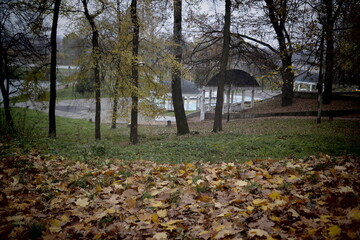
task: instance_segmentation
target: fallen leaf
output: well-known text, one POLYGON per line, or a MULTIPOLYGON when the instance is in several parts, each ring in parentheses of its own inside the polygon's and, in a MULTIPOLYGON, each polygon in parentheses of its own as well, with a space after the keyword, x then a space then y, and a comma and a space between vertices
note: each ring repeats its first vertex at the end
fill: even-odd
POLYGON ((154 239, 159 240, 167 240, 168 238, 168 237, 167 233, 163 232, 159 232, 161 233, 156 233, 153 237, 154 239))
POLYGON ((224 229, 222 230, 216 234, 217 235, 213 238, 216 239, 220 239, 233 235, 238 233, 238 231, 230 229, 224 229))
POLYGON ((327 229, 329 233, 330 236, 333 237, 337 236, 341 234, 341 228, 335 225, 333 225, 327 229))
POLYGON ((56 233, 61 231, 61 221, 56 219, 51 219, 49 223, 50 223, 49 231, 52 233, 56 233))
POLYGON ((88 200, 90 199, 86 198, 80 198, 78 199, 77 199, 75 203, 77 206, 86 207, 88 204, 89 206, 89 202, 88 200))

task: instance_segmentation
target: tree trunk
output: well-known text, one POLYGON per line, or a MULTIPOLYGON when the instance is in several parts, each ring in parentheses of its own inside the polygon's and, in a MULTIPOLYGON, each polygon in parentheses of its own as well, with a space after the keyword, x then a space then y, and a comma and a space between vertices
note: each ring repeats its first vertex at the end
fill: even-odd
MULTIPOLYGON (((117 116, 118 104, 119 92, 119 82, 120 74, 117 75, 119 76, 116 76, 114 90, 113 108, 112 117, 111 128, 114 129, 116 128, 117 116)), ((121 36, 120 38, 121 31, 121 27, 120 4, 120 0, 117 0, 117 16, 118 32, 118 36, 120 42, 121 40, 121 36)), ((119 54, 119 60, 117 70, 118 74, 120 71, 121 65, 121 57, 119 54)))
POLYGON ((95 139, 100 141, 101 137, 101 131, 100 127, 101 119, 101 98, 100 100, 101 94, 100 90, 101 88, 100 72, 99 67, 99 33, 97 29, 95 21, 95 16, 97 15, 90 15, 89 10, 88 12, 87 0, 82 0, 85 12, 85 15, 92 29, 92 55, 93 67, 95 82, 95 100, 96 104, 95 113, 95 139))
POLYGON ((55 1, 54 12, 51 34, 51 55, 50 76, 50 91, 49 112, 49 134, 48 132, 49 137, 51 137, 55 138, 56 136, 56 120, 55 116, 56 98, 56 76, 57 54, 57 29, 61 0, 57 0, 55 1))
POLYGON ((294 75, 292 67, 292 63, 291 56, 283 56, 282 62, 281 75, 283 80, 282 91, 282 106, 287 106, 292 105, 293 95, 293 89, 294 75))
POLYGON ((132 100, 131 111, 131 117, 130 136, 130 140, 132 144, 138 144, 138 86, 139 88, 138 65, 139 37, 139 26, 137 14, 137 0, 131 0, 131 18, 133 26, 132 53, 132 92, 131 96, 132 100))
POLYGON ((213 132, 223 131, 222 130, 222 113, 224 98, 224 86, 227 67, 229 54, 230 36, 231 9, 231 0, 226 0, 225 3, 225 19, 223 39, 223 48, 220 66, 220 77, 218 81, 217 88, 217 98, 215 110, 215 115, 214 119, 213 132))
POLYGON ((323 101, 324 104, 328 104, 331 103, 332 93, 332 86, 334 69, 334 40, 333 31, 334 26, 333 11, 333 0, 326 0, 322 1, 324 2, 326 10, 326 23, 325 27, 326 45, 325 70, 324 86, 323 101))
POLYGON ((324 43, 324 26, 322 26, 321 40, 320 45, 320 50, 319 69, 319 76, 317 88, 318 88, 318 108, 317 119, 317 123, 320 124, 321 122, 322 109, 323 101, 323 61, 324 43))
MULTIPOLYGON (((15 131, 13 120, 11 112, 9 94, 9 89, 5 87, 5 78, 1 77, 0 81, 0 85, 1 91, 3 98, 4 109, 5 117, 7 123, 8 129, 9 134, 13 134, 15 131)), ((1 71, 3 70, 2 68, 1 71)))
POLYGON ((177 130, 177 134, 180 135, 189 134, 189 129, 185 112, 182 94, 181 83, 181 72, 182 50, 182 0, 174 0, 174 16, 173 37, 175 46, 174 47, 173 52, 177 65, 173 67, 172 72, 172 80, 171 84, 172 90, 172 97, 176 122, 177 130))
POLYGON ((281 69, 281 74, 283 82, 282 89, 282 106, 292 105, 293 95, 293 89, 294 75, 292 65, 291 41, 290 36, 286 35, 286 31, 285 27, 287 10, 287 1, 280 1, 281 6, 280 10, 276 10, 274 0, 265 0, 267 9, 269 10, 269 18, 274 29, 278 40, 280 53, 279 53, 281 60, 282 64, 281 69))
POLYGON ((117 77, 115 84, 115 88, 114 93, 113 106, 112 119, 111 128, 114 129, 116 128, 117 116, 118 100, 118 90, 119 80, 117 77))

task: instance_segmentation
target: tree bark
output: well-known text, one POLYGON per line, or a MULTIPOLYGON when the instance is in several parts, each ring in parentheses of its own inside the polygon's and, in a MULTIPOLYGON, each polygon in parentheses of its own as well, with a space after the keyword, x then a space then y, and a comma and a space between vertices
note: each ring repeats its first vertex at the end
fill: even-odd
MULTIPOLYGON (((116 128, 117 116, 118 104, 119 92, 119 82, 120 74, 117 75, 119 76, 116 76, 114 89, 113 108, 112 117, 111 128, 114 129, 116 128)), ((118 37, 120 42, 121 40, 121 35, 120 37, 121 31, 121 27, 120 4, 120 0, 117 0, 117 15, 118 33, 118 37)), ((121 56, 117 56, 119 57, 118 67, 117 65, 117 70, 118 74, 120 71, 121 65, 121 56)))
POLYGON ((181 68, 180 68, 182 60, 182 0, 174 0, 174 17, 173 36, 173 40, 175 45, 173 51, 173 52, 177 66, 174 66, 172 70, 172 80, 171 84, 172 90, 172 97, 176 122, 177 130, 177 134, 180 135, 189 134, 189 129, 185 112, 181 86, 181 68))
POLYGON ((325 33, 326 47, 325 66, 324 87, 323 100, 323 104, 327 104, 331 103, 332 93, 333 74, 334 72, 333 67, 334 69, 334 38, 333 33, 334 33, 333 4, 333 0, 322 0, 325 5, 326 12, 325 33))
POLYGON ((224 86, 229 55, 230 35, 231 12, 231 0, 226 0, 225 3, 225 20, 223 38, 223 49, 221 58, 220 69, 220 77, 218 81, 217 88, 217 97, 215 111, 214 123, 213 128, 213 132, 223 131, 222 130, 222 114, 224 98, 224 86))
POLYGON ((49 134, 48 132, 49 137, 51 137, 55 138, 56 136, 56 120, 55 116, 56 98, 56 77, 57 55, 57 30, 59 14, 61 0, 56 0, 55 3, 54 9, 54 13, 52 25, 51 38, 51 54, 50 77, 50 89, 49 112, 49 134))
POLYGON ((281 10, 277 13, 275 8, 275 4, 273 0, 265 0, 269 13, 269 17, 272 25, 275 31, 277 38, 280 52, 279 53, 281 59, 282 65, 280 70, 283 82, 282 89, 282 106, 292 105, 293 95, 293 89, 294 75, 292 67, 292 50, 290 37, 286 33, 285 25, 286 21, 287 1, 285 0, 280 1, 281 6, 281 10))
POLYGON ((133 25, 132 54, 132 90, 131 97, 132 101, 131 110, 131 116, 130 137, 130 141, 133 145, 138 143, 138 86, 139 88, 138 65, 139 37, 139 26, 137 12, 137 0, 131 0, 131 20, 133 25))
POLYGON ((100 12, 94 15, 90 15, 89 10, 88 12, 87 0, 82 0, 85 12, 85 15, 92 29, 92 53, 93 67, 95 83, 94 82, 95 90, 95 100, 96 104, 95 111, 95 140, 100 140, 101 138, 101 131, 100 127, 101 119, 101 98, 100 100, 101 94, 101 86, 99 60, 99 33, 97 29, 95 21, 95 17, 100 14, 100 12))

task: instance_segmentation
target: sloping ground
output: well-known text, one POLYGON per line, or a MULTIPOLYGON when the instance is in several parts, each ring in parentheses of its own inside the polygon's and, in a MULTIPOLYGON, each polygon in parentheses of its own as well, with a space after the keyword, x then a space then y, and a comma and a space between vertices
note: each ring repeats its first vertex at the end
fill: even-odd
MULTIPOLYGON (((292 106, 281 107, 281 96, 278 96, 273 99, 256 104, 254 108, 248 109, 240 113, 247 114, 272 113, 298 112, 317 111, 318 107, 317 98, 306 98, 294 97, 292 106)), ((343 110, 360 109, 360 95, 358 95, 347 97, 343 94, 343 98, 338 96, 329 104, 323 104, 322 111, 334 111, 343 110)), ((354 116, 359 116, 358 114, 354 116)))

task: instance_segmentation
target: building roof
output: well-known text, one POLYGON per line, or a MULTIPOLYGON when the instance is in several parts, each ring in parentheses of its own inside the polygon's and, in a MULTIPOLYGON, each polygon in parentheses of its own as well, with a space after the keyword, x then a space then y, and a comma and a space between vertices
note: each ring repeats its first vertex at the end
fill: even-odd
MULTIPOLYGON (((225 85, 230 85, 230 84, 235 87, 243 88, 250 87, 260 87, 258 83, 254 77, 253 77, 248 73, 244 71, 235 69, 231 69, 233 70, 226 70, 225 81, 225 85)), ((214 87, 218 86, 217 85, 218 80, 220 77, 220 73, 218 73, 212 77, 206 84, 205 86, 214 87)))

